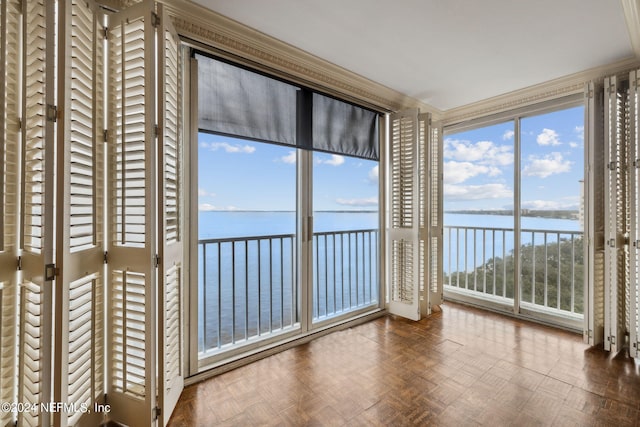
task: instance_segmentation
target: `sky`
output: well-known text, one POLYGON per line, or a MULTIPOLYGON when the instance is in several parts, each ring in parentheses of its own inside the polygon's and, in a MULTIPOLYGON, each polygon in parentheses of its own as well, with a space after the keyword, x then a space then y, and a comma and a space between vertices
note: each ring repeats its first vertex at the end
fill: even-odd
MULTIPOLYGON (((199 136, 199 179, 198 190, 200 211, 255 210, 268 211, 280 210, 296 211, 296 153, 295 148, 202 133, 199 136)), ((583 106, 521 119, 521 201, 523 209, 578 210, 580 201, 580 182, 583 178, 584 140, 584 111, 583 106)), ((456 210, 512 209, 514 189, 514 123, 510 121, 504 123, 455 134, 446 134, 444 141, 444 211, 456 210)), ((378 197, 378 162, 326 153, 314 153, 313 168, 313 198, 314 210, 376 210, 378 197)))
MULTIPOLYGON (((581 192, 580 181, 584 175, 584 110, 582 106, 565 110, 521 119, 521 204, 523 209, 552 210, 575 210, 579 208, 581 192)), ((514 121, 504 123, 455 134, 446 134, 444 140, 444 210, 483 210, 512 209, 514 193, 514 121)))
MULTIPOLYGON (((203 133, 199 133, 198 168, 199 182, 198 187, 199 211, 259 210, 264 211, 294 211, 296 207, 296 152, 294 148, 203 133)), ((313 166, 313 198, 314 210, 377 210, 378 188, 378 162, 332 154, 314 153, 313 166)))

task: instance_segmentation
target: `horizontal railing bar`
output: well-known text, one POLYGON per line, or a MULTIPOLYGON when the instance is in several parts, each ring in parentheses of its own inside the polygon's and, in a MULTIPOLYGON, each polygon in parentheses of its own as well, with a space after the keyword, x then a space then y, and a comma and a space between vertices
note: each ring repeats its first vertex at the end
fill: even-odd
MULTIPOLYGON (((296 234, 280 234, 278 235, 243 236, 237 237, 219 238, 198 240, 198 244, 211 244, 237 242, 267 240, 284 239, 295 238, 296 234)), ((337 231, 321 232, 314 232, 313 236, 321 236, 340 235, 362 233, 377 233, 378 229, 360 229, 356 230, 337 231)))
MULTIPOLYGON (((489 227, 467 226, 458 226, 446 225, 442 228, 456 230, 454 229, 467 230, 488 230, 508 232, 512 232, 515 230, 512 228, 503 228, 489 227)), ((557 230, 535 229, 524 229, 524 228, 520 231, 529 233, 533 232, 537 233, 558 234, 577 235, 581 235, 585 233, 583 231, 567 230, 557 230)))

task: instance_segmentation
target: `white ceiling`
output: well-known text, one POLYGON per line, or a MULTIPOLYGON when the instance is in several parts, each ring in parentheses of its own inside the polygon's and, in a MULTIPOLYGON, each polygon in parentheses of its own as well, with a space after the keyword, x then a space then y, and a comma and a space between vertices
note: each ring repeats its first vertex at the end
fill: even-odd
POLYGON ((203 6, 342 67, 442 110, 446 110, 634 56, 620 0, 400 0, 390 1, 368 0, 194 0, 203 6))

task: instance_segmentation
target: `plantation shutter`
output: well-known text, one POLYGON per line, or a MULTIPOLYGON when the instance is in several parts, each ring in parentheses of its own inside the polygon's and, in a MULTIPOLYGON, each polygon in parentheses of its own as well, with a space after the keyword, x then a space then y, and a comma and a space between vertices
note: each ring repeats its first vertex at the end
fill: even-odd
POLYGON ((156 260, 156 181, 155 126, 156 122, 155 41, 154 25, 157 21, 153 2, 144 1, 110 17, 108 26, 109 64, 109 164, 108 179, 110 204, 108 218, 108 319, 107 392, 113 421, 132 426, 152 426, 156 405, 156 260))
POLYGON ((626 230, 626 196, 627 178, 624 171, 627 160, 625 126, 625 107, 627 96, 626 92, 617 81, 616 77, 605 78, 604 86, 605 94, 605 187, 606 191, 605 224, 604 230, 606 239, 604 272, 605 276, 605 293, 604 344, 605 350, 617 352, 623 348, 625 339, 625 290, 627 261, 624 248, 624 234, 626 230))
POLYGON ((587 99, 585 111, 585 178, 584 192, 585 198, 584 238, 585 251, 585 300, 584 309, 585 331, 584 342, 592 346, 603 343, 604 338, 604 280, 605 250, 604 227, 605 152, 603 144, 604 137, 603 108, 603 89, 590 82, 585 89, 585 95, 587 99))
POLYGON ((630 356, 636 358, 640 357, 640 226, 638 216, 640 212, 640 132, 638 128, 640 117, 640 70, 630 72, 629 111, 629 164, 628 168, 629 174, 630 229, 629 238, 630 243, 629 252, 630 270, 629 293, 629 316, 630 356))
MULTIPOLYGON (((0 4, 0 74, 0 356, 0 402, 17 402, 17 397, 15 391, 18 369, 16 358, 18 315, 17 237, 18 177, 18 148, 20 144, 19 119, 21 113, 18 101, 20 77, 19 32, 21 17, 20 2, 16 0, 2 0, 0 4)), ((0 411, 0 425, 5 426, 13 423, 15 413, 0 411)))
POLYGON ((440 126, 432 124, 428 128, 427 165, 425 177, 427 181, 427 202, 425 207, 427 212, 428 246, 428 261, 429 313, 433 305, 443 304, 443 280, 442 276, 443 266, 442 250, 443 246, 443 194, 442 179, 443 175, 442 148, 442 130, 440 126))
MULTIPOLYGON (((57 303, 56 348, 54 398, 55 402, 71 402, 91 408, 97 403, 104 403, 104 275, 103 222, 103 126, 103 37, 102 33, 104 16, 90 0, 59 1, 59 69, 66 78, 61 82, 58 92, 58 107, 63 117, 58 122, 58 186, 57 195, 59 214, 57 218, 58 239, 57 266, 60 272, 56 298, 57 303)), ((101 424, 103 413, 92 411, 85 413, 77 412, 54 412, 54 423, 61 426, 101 424)))
POLYGON ((419 296, 421 263, 420 238, 420 220, 419 215, 421 186, 420 181, 418 110, 410 110, 390 115, 389 177, 388 210, 390 220, 387 239, 388 245, 388 254, 389 312, 415 320, 420 320, 420 300, 419 296))
POLYGON ((180 225, 182 218, 182 200, 180 196, 181 180, 182 136, 180 132, 182 119, 181 104, 182 95, 181 88, 179 39, 168 18, 163 13, 162 5, 159 5, 160 25, 158 32, 159 49, 158 88, 159 123, 158 144, 158 172, 159 176, 158 201, 159 279, 161 285, 158 297, 159 343, 159 405, 162 410, 163 425, 167 424, 184 386, 183 366, 182 317, 183 319, 181 292, 183 275, 183 244, 180 225))
MULTIPOLYGON (((54 2, 44 0, 22 1, 23 24, 22 29, 23 51, 22 85, 23 103, 22 107, 21 216, 20 242, 22 265, 22 279, 20 289, 20 309, 18 402, 34 403, 51 402, 51 357, 52 293, 54 274, 52 270, 54 237, 53 231, 54 179, 54 136, 56 113, 54 104, 55 66, 54 33, 55 27, 54 2)), ((50 414, 46 412, 20 412, 18 416, 18 425, 49 425, 50 414)))

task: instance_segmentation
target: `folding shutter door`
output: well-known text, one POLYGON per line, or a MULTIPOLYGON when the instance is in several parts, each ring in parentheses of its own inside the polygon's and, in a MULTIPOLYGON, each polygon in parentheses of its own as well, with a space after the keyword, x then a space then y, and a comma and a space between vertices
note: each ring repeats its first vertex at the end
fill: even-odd
POLYGON ((629 178, 630 225, 629 242, 629 269, 630 273, 629 290, 629 316, 630 356, 636 358, 640 357, 639 341, 640 337, 640 227, 638 217, 640 213, 640 145, 639 129, 640 113, 640 70, 630 72, 629 111, 629 160, 628 164, 629 178))
POLYGON ((108 299, 109 303, 107 391, 113 421, 132 426, 146 426, 153 424, 155 410, 156 388, 156 322, 155 311, 156 261, 156 187, 155 120, 156 116, 155 95, 155 24, 157 20, 152 2, 145 1, 110 17, 108 26, 109 64, 109 149, 108 196, 110 205, 108 219, 108 299))
POLYGON ((441 128, 437 125, 431 124, 429 131, 429 138, 427 150, 428 165, 426 175, 428 191, 427 195, 428 229, 428 269, 429 273, 428 280, 430 306, 443 304, 443 281, 442 277, 443 265, 442 251, 443 237, 443 197, 442 178, 443 174, 442 165, 442 136, 441 128))
POLYGON ((584 233, 587 238, 584 239, 585 247, 585 290, 584 294, 585 302, 584 307, 585 329, 584 341, 590 345, 602 344, 604 337, 604 256, 605 252, 604 239, 604 202, 605 152, 603 145, 603 89, 592 82, 587 85, 585 91, 586 101, 585 116, 585 168, 585 208, 584 233))
MULTIPOLYGON (((40 0, 36 1, 23 1, 23 83, 21 199, 21 219, 22 281, 20 295, 19 367, 18 402, 30 403, 51 402, 51 356, 52 282, 55 273, 50 267, 53 261, 54 149, 54 135, 56 115, 54 104, 54 83, 55 57, 54 50, 55 2, 40 0)), ((18 425, 49 425, 49 412, 19 412, 18 425)))
POLYGON ((181 86, 178 36, 159 4, 160 25, 158 31, 159 50, 158 79, 158 105, 159 131, 158 174, 159 178, 158 199, 159 282, 158 307, 158 337, 159 377, 158 384, 160 392, 159 399, 163 425, 166 425, 183 388, 182 327, 182 308, 181 291, 183 274, 182 237, 180 229, 182 201, 180 197, 181 177, 182 140, 180 132, 182 116, 181 111, 181 86))
MULTIPOLYGON (((17 376, 16 347, 17 343, 16 339, 18 316, 18 307, 16 223, 17 217, 18 148, 20 139, 18 119, 20 115, 19 98, 19 28, 21 16, 18 0, 2 0, 0 4, 0 183, 0 402, 16 402, 15 388, 17 376)), ((13 423, 15 414, 8 412, 0 412, 0 425, 5 426, 13 423)))
POLYGON ((624 345, 625 337, 625 290, 627 263, 624 244, 624 234, 626 230, 626 175, 624 171, 626 167, 625 116, 626 92, 617 81, 615 77, 606 78, 604 83, 605 97, 605 189, 607 193, 605 203, 605 275, 605 338, 604 345, 606 350, 617 352, 621 350, 624 345))
POLYGON ((388 209, 390 220, 387 242, 389 285, 389 312, 415 320, 420 320, 419 280, 420 268, 419 208, 420 204, 419 197, 419 156, 418 145, 419 135, 417 110, 390 114, 390 145, 388 150, 389 160, 389 174, 388 209))
POLYGON ((67 78, 60 82, 58 93, 58 107, 62 112, 62 120, 58 120, 58 188, 57 192, 58 206, 57 224, 58 236, 56 263, 60 273, 56 294, 56 352, 54 384, 54 401, 67 402, 93 409, 85 414, 79 411, 53 413, 55 425, 99 425, 103 415, 93 411, 94 403, 104 403, 104 312, 103 186, 103 67, 103 16, 89 0, 68 0, 58 2, 59 8, 59 71, 67 78))
POLYGON ((418 114, 418 141, 417 148, 418 168, 418 215, 419 245, 418 280, 419 288, 420 314, 426 316, 431 314, 431 305, 429 297, 428 280, 430 271, 429 266, 429 255, 430 253, 428 244, 429 240, 428 234, 428 204, 429 200, 426 176, 428 175, 428 150, 430 127, 430 114, 418 114))

